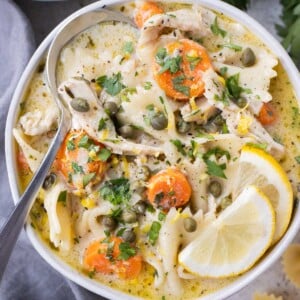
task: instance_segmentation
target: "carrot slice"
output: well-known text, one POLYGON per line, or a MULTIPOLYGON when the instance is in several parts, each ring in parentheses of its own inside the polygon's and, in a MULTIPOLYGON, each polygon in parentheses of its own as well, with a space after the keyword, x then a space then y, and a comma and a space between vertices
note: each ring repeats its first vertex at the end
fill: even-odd
POLYGON ((192 190, 190 185, 186 177, 182 172, 177 169, 173 168, 169 168, 156 174, 150 178, 147 190, 147 196, 149 201, 155 206, 167 211, 172 207, 180 207, 185 205, 190 199, 192 190))
POLYGON ((30 168, 28 163, 22 150, 20 149, 19 148, 17 155, 17 161, 18 167, 20 171, 23 175, 28 174, 30 172, 30 168))
POLYGON ((169 43, 163 48, 158 49, 153 63, 154 77, 158 84, 166 93, 170 97, 176 100, 180 100, 185 101, 192 97, 197 97, 202 95, 205 87, 202 78, 202 73, 212 67, 211 61, 205 48, 192 40, 186 39, 181 39, 181 40, 169 43))
POLYGON ((264 103, 259 113, 259 114, 258 118, 261 123, 261 124, 266 125, 270 125, 274 123, 277 120, 277 116, 276 112, 273 107, 270 103, 264 103))
POLYGON ((62 173, 68 183, 74 187, 79 189, 84 188, 87 184, 99 182, 102 178, 107 167, 107 163, 98 159, 96 154, 103 149, 105 149, 103 145, 91 138, 83 131, 70 131, 66 137, 57 155, 56 160, 54 165, 56 169, 62 173))
POLYGON ((147 20, 154 15, 163 13, 163 11, 156 3, 146 1, 148 2, 144 2, 140 7, 139 6, 135 15, 135 22, 139 28, 142 28, 144 24, 146 21, 147 20))
POLYGON ((109 237, 99 241, 95 241, 89 245, 84 254, 84 266, 89 270, 94 270, 103 274, 110 275, 116 275, 120 278, 127 279, 132 279, 137 277, 141 271, 142 267, 142 258, 140 255, 136 254, 132 256, 125 260, 119 258, 120 252, 120 246, 122 242, 122 239, 118 237, 109 237))

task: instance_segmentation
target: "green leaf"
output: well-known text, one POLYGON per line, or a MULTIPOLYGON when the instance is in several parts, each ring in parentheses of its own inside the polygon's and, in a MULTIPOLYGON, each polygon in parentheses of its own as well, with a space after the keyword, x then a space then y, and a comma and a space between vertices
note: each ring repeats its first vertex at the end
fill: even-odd
POLYGON ((152 87, 152 83, 150 82, 145 82, 144 85, 144 89, 146 90, 150 90, 152 87))
POLYGON ((230 96, 235 99, 239 99, 240 95, 243 91, 243 88, 239 86, 239 73, 236 74, 226 79, 226 87, 228 91, 230 96))
POLYGON ((115 205, 118 205, 125 202, 128 202, 131 196, 129 180, 125 178, 121 177, 122 178, 113 179, 105 182, 101 188, 100 189, 100 194, 103 199, 110 202, 115 205))
POLYGON ((127 260, 131 257, 136 255, 137 252, 136 249, 131 246, 130 243, 126 242, 121 242, 119 246, 120 254, 119 253, 118 259, 123 260, 127 260))
POLYGON ((167 55, 167 51, 166 48, 159 48, 157 52, 155 57, 156 61, 159 65, 163 65, 164 63, 164 59, 165 59, 167 55))
POLYGON ((224 47, 229 48, 235 51, 236 52, 242 51, 243 49, 241 46, 230 43, 227 43, 220 46, 224 47))
POLYGON ((226 179, 226 176, 223 170, 226 169, 226 164, 223 164, 219 165, 215 162, 208 159, 207 159, 203 161, 206 163, 207 169, 207 174, 209 175, 218 177, 226 179))
POLYGON ((186 152, 184 148, 184 144, 179 140, 177 139, 173 140, 175 139, 171 139, 170 142, 176 147, 177 151, 183 155, 184 156, 186 156, 186 152))
POLYGON ((202 57, 197 57, 186 55, 186 58, 190 65, 191 70, 194 70, 195 68, 198 64, 198 63, 202 61, 202 57))
POLYGON ((97 155, 97 158, 101 161, 106 162, 111 155, 111 151, 105 148, 104 148, 100 149, 100 150, 97 155))
POLYGON ((225 77, 228 70, 228 68, 226 67, 222 67, 221 69, 220 67, 220 72, 221 76, 225 77))
POLYGON ((150 241, 151 245, 155 245, 156 242, 159 236, 159 233, 161 228, 161 224, 159 222, 155 221, 152 224, 150 229, 148 233, 149 243, 150 241))
POLYGON ((214 35, 218 36, 219 35, 223 37, 223 38, 225 37, 227 33, 226 31, 221 29, 218 24, 217 18, 216 16, 213 24, 212 24, 210 28, 214 35))
POLYGON ((254 143, 248 142, 250 143, 246 143, 247 146, 254 147, 262 150, 266 150, 268 145, 267 143, 254 143))
POLYGON ((96 174, 97 173, 87 173, 89 174, 85 174, 83 177, 83 186, 84 188, 95 178, 96 174))
POLYGON ((89 135, 85 135, 79 140, 78 144, 78 148, 79 147, 83 148, 88 149, 91 145, 92 144, 88 136, 89 135))
POLYGON ((182 85, 183 81, 185 80, 185 76, 184 75, 180 75, 172 79, 172 82, 174 89, 182 93, 188 97, 190 96, 190 87, 182 85))
POLYGON ((125 42, 123 46, 123 49, 122 49, 124 53, 129 54, 130 54, 134 51, 134 47, 132 42, 125 42))
POLYGON ((98 127, 98 131, 100 131, 106 128, 106 119, 102 118, 99 120, 98 127))
POLYGON ((63 190, 65 191, 61 191, 58 197, 57 201, 60 202, 61 202, 65 205, 67 198, 67 190, 63 190))
POLYGON ((76 148, 75 145, 74 141, 70 139, 70 140, 67 141, 67 145, 65 146, 67 146, 67 150, 70 151, 74 150, 76 148))
POLYGON ((121 82, 122 78, 122 76, 120 72, 116 73, 118 74, 113 74, 112 77, 102 76, 96 79, 96 82, 103 88, 105 88, 106 92, 110 95, 115 96, 120 93, 123 88, 125 88, 125 85, 121 82))
POLYGON ((166 216, 166 214, 162 212, 159 212, 158 216, 158 220, 161 221, 165 220, 166 216))
POLYGON ((75 162, 72 162, 72 168, 75 174, 79 173, 82 174, 84 173, 83 168, 83 167, 79 165, 75 162))
POLYGON ((180 69, 181 64, 182 60, 182 58, 181 56, 171 57, 167 57, 169 56, 165 57, 162 63, 160 63, 161 68, 162 67, 158 73, 159 74, 161 74, 167 71, 169 71, 173 74, 179 71, 180 69))

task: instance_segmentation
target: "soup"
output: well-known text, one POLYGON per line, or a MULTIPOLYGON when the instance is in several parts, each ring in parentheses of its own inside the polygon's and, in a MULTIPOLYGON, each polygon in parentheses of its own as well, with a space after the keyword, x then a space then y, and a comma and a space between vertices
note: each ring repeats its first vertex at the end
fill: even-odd
MULTIPOLYGON (((265 45, 243 26, 223 15, 198 5, 158 2, 132 2, 125 5, 112 7, 133 19, 138 27, 112 21, 95 25, 74 38, 61 52, 57 70, 60 98, 67 104, 72 116, 72 127, 60 149, 30 213, 31 224, 55 253, 86 276, 132 295, 152 299, 183 299, 200 297, 226 286, 248 270, 280 240, 288 227, 299 180, 299 108, 287 75, 278 60, 265 45)), ((42 65, 33 77, 27 94, 21 105, 21 111, 14 133, 18 147, 17 156, 20 184, 24 189, 38 167, 57 128, 59 113, 47 89, 42 65)))

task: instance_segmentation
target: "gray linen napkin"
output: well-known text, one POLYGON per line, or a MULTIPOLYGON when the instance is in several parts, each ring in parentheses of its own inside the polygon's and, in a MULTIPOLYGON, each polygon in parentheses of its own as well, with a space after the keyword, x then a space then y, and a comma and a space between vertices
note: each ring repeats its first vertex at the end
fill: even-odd
MULTIPOLYGON (((4 152, 4 131, 7 114, 12 95, 20 77, 28 61, 34 50, 35 46, 32 30, 27 20, 18 8, 12 1, 6 0, 1 0, 0 3, 0 177, 0 227, 13 209, 13 204, 8 183, 4 152)), ((0 287, 0 300, 21 300, 76 299, 80 300, 87 299, 104 299, 81 288, 67 280, 48 265, 32 247, 24 231, 23 230, 13 252, 0 287)))

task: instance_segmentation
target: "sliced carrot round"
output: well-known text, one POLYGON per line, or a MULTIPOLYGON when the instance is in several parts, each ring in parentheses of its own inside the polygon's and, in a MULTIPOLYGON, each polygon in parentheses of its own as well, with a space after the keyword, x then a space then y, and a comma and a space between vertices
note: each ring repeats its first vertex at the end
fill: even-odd
POLYGON ((85 267, 89 270, 94 270, 103 274, 110 275, 116 275, 120 278, 127 279, 132 279, 137 277, 141 271, 142 267, 142 257, 137 254, 132 256, 125 260, 119 258, 120 252, 120 244, 122 243, 122 239, 118 237, 110 237, 91 243, 84 253, 84 257, 83 262, 85 267))
POLYGON ((172 207, 180 207, 185 205, 190 199, 192 190, 190 185, 186 177, 182 172, 177 169, 173 168, 169 168, 156 174, 150 178, 147 190, 147 196, 149 201, 155 206, 163 209, 164 210, 168 210, 172 207))
POLYGON ((21 174, 25 175, 30 173, 30 168, 28 163, 22 150, 20 149, 19 148, 17 155, 17 161, 18 167, 21 173, 21 174))
POLYGON ((261 123, 261 124, 265 125, 269 125, 273 124, 276 120, 277 119, 277 115, 275 110, 271 104, 269 103, 264 103, 259 113, 259 114, 258 118, 261 123))
POLYGON ((153 71, 154 69, 154 77, 159 85, 165 92, 170 97, 176 100, 181 100, 185 101, 192 97, 197 97, 202 95, 205 87, 202 78, 202 73, 212 67, 211 61, 205 48, 199 44, 189 39, 181 39, 181 40, 169 43, 163 48, 157 49, 157 52, 154 58, 153 71))
POLYGON ((89 137, 83 130, 79 131, 75 131, 73 130, 68 133, 57 155, 55 163, 55 168, 62 173, 68 183, 76 188, 83 188, 90 183, 95 183, 101 180, 107 167, 107 163, 98 159, 97 155, 104 147, 103 145, 89 137))
POLYGON ((147 20, 154 15, 163 13, 163 11, 156 3, 147 1, 147 2, 142 3, 141 6, 139 6, 135 15, 135 22, 139 28, 142 28, 144 24, 146 21, 147 20))

